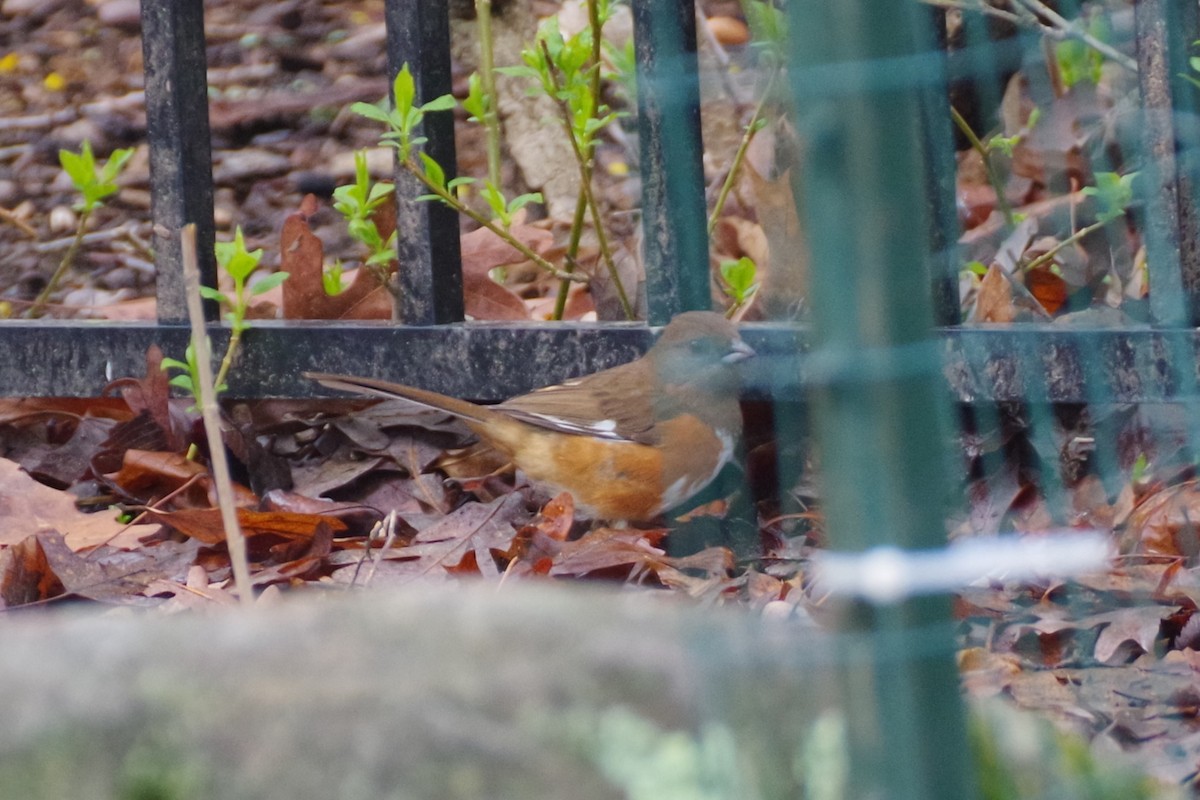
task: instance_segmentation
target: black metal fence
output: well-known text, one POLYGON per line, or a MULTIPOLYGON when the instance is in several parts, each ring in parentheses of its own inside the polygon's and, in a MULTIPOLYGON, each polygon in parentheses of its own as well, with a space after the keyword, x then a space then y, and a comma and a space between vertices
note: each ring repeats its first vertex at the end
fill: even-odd
MULTIPOLYGON (((990 40, 982 16, 962 14, 963 40, 946 49, 933 34, 946 31, 942 8, 901 0, 788 0, 792 29, 790 77, 798 128, 807 145, 802 198, 814 267, 809 299, 815 333, 783 322, 748 325, 744 335, 760 353, 750 390, 814 406, 827 487, 826 512, 838 546, 855 551, 886 540, 908 547, 931 547, 944 541, 939 470, 946 462, 937 412, 949 397, 993 415, 995 402, 1018 402, 1031 410, 1033 436, 1049 436, 1051 404, 1196 403, 1200 254, 1197 236, 1197 90, 1185 78, 1192 41, 1200 35, 1196 3, 1143 0, 1127 8, 1142 109, 1124 147, 1140 155, 1144 179, 1132 210, 1146 245, 1150 288, 1143 322, 1118 327, 1047 325, 961 326, 958 237, 948 92, 964 85, 998 106, 997 74, 1039 51, 1026 37, 1001 46, 990 40)), ((328 322, 257 323, 246 336, 241 364, 230 379, 232 396, 306 396, 316 389, 300 375, 305 370, 349 372, 391 379, 481 400, 495 399, 629 359, 648 345, 652 334, 644 324, 464 324, 457 223, 448 209, 415 200, 422 191, 408 176, 397 174, 404 325, 328 322)), ((198 225, 204 281, 214 283, 212 198, 201 0, 143 0, 142 11, 158 281, 158 324, 10 320, 0 325, 0 391, 10 395, 93 395, 113 376, 139 374, 150 343, 179 354, 187 342, 178 232, 187 222, 198 225)), ((688 0, 632 0, 637 59, 645 253, 650 323, 661 324, 677 312, 710 304, 696 47, 695 8, 688 0)), ((888 647, 886 666, 863 657, 862 685, 875 687, 850 714, 922 732, 881 760, 903 788, 895 796, 970 796, 944 754, 960 745, 947 631, 939 650, 898 635, 866 646, 888 647)), ((450 92, 447 0, 395 0, 387 3, 389 65, 410 64, 422 100, 450 92)), ((945 603, 921 600, 862 614, 861 628, 880 631, 933 630, 948 618, 945 603)), ((428 148, 443 166, 455 164, 451 115, 432 114, 427 121, 428 148)), ((1114 442, 1096 438, 1097 463, 1115 464, 1114 442)), ((1063 1, 1056 12, 1074 18, 1080 4, 1063 1)), ((1192 453, 1200 453, 1200 426, 1191 426, 1192 453)), ((1056 478, 1047 472, 1045 491, 1053 494, 1056 478)), ((214 341, 223 339, 212 308, 214 341)), ((851 734, 869 738, 870 724, 851 734)))

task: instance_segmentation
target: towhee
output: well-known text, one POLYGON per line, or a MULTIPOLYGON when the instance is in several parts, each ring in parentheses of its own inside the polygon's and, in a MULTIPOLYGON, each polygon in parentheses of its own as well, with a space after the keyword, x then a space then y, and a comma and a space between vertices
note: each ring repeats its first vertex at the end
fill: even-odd
POLYGON ((639 521, 652 519, 694 495, 711 482, 730 459, 742 427, 736 363, 753 355, 731 322, 715 312, 695 311, 678 315, 664 329, 656 344, 639 360, 514 397, 495 406, 483 406, 430 391, 372 379, 306 372, 306 376, 330 388, 404 399, 457 416, 482 439, 512 460, 529 478, 556 491, 569 490, 582 512, 594 519, 639 521))

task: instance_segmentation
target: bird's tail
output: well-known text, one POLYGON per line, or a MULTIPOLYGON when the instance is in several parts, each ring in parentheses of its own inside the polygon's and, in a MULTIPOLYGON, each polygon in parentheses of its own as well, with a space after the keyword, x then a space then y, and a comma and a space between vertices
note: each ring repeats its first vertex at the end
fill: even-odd
POLYGON ((484 406, 438 393, 409 386, 368 378, 334 374, 305 372, 304 376, 315 381, 328 388, 393 399, 398 398, 410 401, 423 406, 451 414, 469 422, 487 423, 500 414, 484 406))

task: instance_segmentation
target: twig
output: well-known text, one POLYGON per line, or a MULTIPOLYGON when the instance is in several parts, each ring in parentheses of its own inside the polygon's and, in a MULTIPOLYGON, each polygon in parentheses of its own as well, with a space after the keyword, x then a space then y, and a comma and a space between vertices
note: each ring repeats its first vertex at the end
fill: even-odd
POLYGON ((1051 262, 1058 253, 1067 247, 1073 245, 1088 235, 1105 227, 1112 220, 1102 220, 1094 223, 1076 232, 1022 267, 1022 271, 1027 272, 1051 262))
POLYGON ((423 184, 441 200, 458 212, 466 216, 495 234, 539 267, 560 280, 567 280, 587 283, 587 276, 560 270, 506 230, 482 214, 463 204, 450 192, 430 179, 411 157, 407 161, 400 162, 402 166, 421 180, 423 184))
POLYGON ((968 140, 974 149, 981 157, 989 182, 992 186, 997 198, 997 204, 1005 218, 1007 224, 1010 229, 1015 226, 1015 218, 1013 210, 1007 199, 1002 181, 992 166, 990 158, 990 148, 981 141, 970 126, 966 119, 951 104, 950 113, 955 124, 968 140))
POLYGON ((7 208, 0 207, 0 220, 7 222, 20 230, 27 236, 31 238, 38 238, 38 231, 7 208))
POLYGON ((1083 42, 1130 72, 1138 72, 1137 61, 1074 25, 1039 0, 1013 0, 1022 13, 1014 13, 982 2, 970 3, 963 0, 921 0, 927 4, 943 8, 972 11, 1004 20, 1014 24, 1036 27, 1042 34, 1057 41, 1072 39, 1083 42))
MULTIPOLYGON (((589 149, 585 174, 581 175, 581 185, 572 222, 566 255, 567 259, 568 271, 571 271, 581 243, 584 219, 588 209, 588 191, 593 173, 595 147, 594 142, 589 149)), ((600 97, 601 79, 600 65, 602 57, 602 27, 599 17, 599 9, 596 0, 588 0, 589 24, 593 31, 591 55, 594 67, 590 80, 590 87, 594 97, 600 97)), ((564 314, 569 292, 569 281, 560 281, 551 318, 560 321, 564 314)), ((594 110, 599 107, 596 103, 594 110)))
POLYGON ((1032 13, 1041 17, 1050 23, 1046 28, 1047 35, 1057 39, 1075 39, 1081 41, 1108 58, 1128 70, 1135 73, 1138 71, 1136 60, 1119 51, 1080 28, 1074 25, 1040 0, 1014 0, 1032 13))
POLYGON ((84 240, 86 225, 91 212, 86 209, 80 213, 76 233, 54 272, 25 314, 32 319, 40 316, 51 296, 72 264, 84 240))
MULTIPOLYGON (((544 40, 539 43, 548 65, 548 71, 554 92, 554 97, 562 115, 562 122, 579 168, 581 177, 581 192, 585 195, 587 204, 592 217, 601 257, 617 291, 619 301, 627 319, 633 320, 636 316, 614 263, 594 194, 591 190, 591 159, 583 150, 572 126, 572 115, 567 101, 558 96, 561 88, 547 45, 544 40)), ((591 66, 598 74, 600 65, 598 61, 591 66)), ((596 94, 595 107, 599 108, 599 98, 596 94)), ((593 38, 599 38, 601 32, 596 30, 593 38)))
MULTIPOLYGON (((129 238, 144 252, 148 251, 144 240, 131 238, 137 226, 136 222, 129 221, 115 227, 83 234, 81 243, 88 245, 120 239, 124 237, 129 238)), ((44 254, 59 251, 71 247, 79 236, 77 234, 69 237, 65 237, 35 244, 34 249, 37 253, 44 254)))
POLYGON ((234 504, 233 486, 225 450, 221 435, 219 413, 211 365, 211 357, 201 302, 199 271, 197 263, 195 223, 188 223, 181 232, 183 264, 186 289, 185 294, 191 328, 191 336, 198 369, 198 399, 210 452, 211 466, 233 571, 243 607, 252 608, 254 601, 245 539, 242 533, 234 504))
POLYGON ((774 87, 774 83, 779 71, 776 66, 769 75, 761 97, 744 132, 727 175, 722 185, 713 209, 708 220, 707 233, 711 236, 746 156, 749 146, 752 141, 766 104, 774 87))

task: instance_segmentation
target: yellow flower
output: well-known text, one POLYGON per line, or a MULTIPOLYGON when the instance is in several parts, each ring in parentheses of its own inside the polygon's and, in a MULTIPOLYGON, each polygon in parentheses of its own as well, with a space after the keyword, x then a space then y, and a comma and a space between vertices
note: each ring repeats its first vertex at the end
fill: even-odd
POLYGON ((19 56, 14 52, 10 52, 0 58, 0 74, 10 73, 15 72, 19 64, 19 56))
POLYGON ((63 76, 56 72, 50 72, 43 80, 43 85, 48 91, 57 92, 64 90, 66 87, 66 81, 63 76))

